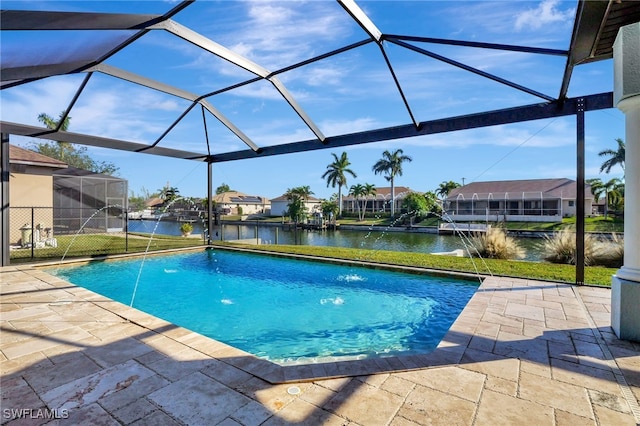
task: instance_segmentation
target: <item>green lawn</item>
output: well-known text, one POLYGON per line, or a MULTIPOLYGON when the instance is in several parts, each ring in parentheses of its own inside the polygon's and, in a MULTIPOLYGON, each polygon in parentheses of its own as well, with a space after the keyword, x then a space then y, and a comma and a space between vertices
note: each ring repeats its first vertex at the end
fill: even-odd
MULTIPOLYGON (((585 218, 585 230, 588 232, 609 232, 624 233, 624 220, 610 217, 605 219, 602 215, 598 217, 590 218, 585 218)), ((562 227, 575 228, 576 219, 575 217, 573 218, 567 218, 563 220, 562 227)))
MULTIPOLYGON (((575 229, 576 221, 576 217, 566 218, 560 223, 545 223, 523 222, 508 222, 501 224, 505 229, 512 230, 531 230, 554 231, 559 231, 565 229, 575 229)), ((585 218, 585 232, 610 232, 623 233, 624 223, 621 219, 615 219, 610 217, 606 219, 601 216, 599 217, 585 218)))
MULTIPOLYGON (((34 256, 35 260, 54 259, 60 260, 63 256, 67 258, 144 252, 149 246, 149 251, 191 247, 203 245, 202 238, 188 238, 159 235, 155 235, 149 244, 149 235, 145 234, 129 234, 128 245, 125 237, 121 235, 99 234, 79 234, 78 236, 66 235, 55 237, 59 246, 34 249, 34 256)), ((10 254, 10 262, 15 263, 31 261, 31 248, 12 250, 10 254)))
MULTIPOLYGON (((475 273, 486 275, 517 277, 571 283, 575 282, 575 267, 571 265, 518 261, 510 261, 489 259, 485 260, 426 254, 350 248, 306 246, 270 245, 248 246, 254 249, 274 252, 308 255, 327 258, 367 261, 376 263, 427 268, 436 270, 475 273)), ((596 267, 585 267, 585 282, 590 285, 610 286, 612 275, 618 270, 614 268, 596 267)), ((225 245, 234 245, 230 243, 219 243, 225 245)), ((247 245, 237 245, 243 247, 247 245)))

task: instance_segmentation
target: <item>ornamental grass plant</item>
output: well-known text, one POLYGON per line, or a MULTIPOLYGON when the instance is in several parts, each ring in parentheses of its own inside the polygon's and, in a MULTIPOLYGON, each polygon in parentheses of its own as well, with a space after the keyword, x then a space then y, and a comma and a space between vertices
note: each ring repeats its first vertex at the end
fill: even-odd
POLYGON ((525 257, 525 251, 514 238, 510 237, 502 228, 489 228, 486 233, 474 235, 471 239, 471 243, 472 247, 470 251, 472 256, 493 259, 499 259, 508 260, 521 259, 525 257))
POLYGON ((617 234, 613 233, 610 240, 602 241, 597 244, 596 252, 594 255, 593 265, 603 266, 613 268, 618 268, 623 265, 624 257, 624 239, 617 234))
MULTIPOLYGON (((575 265, 576 261, 576 235, 575 231, 563 230, 553 234, 552 236, 545 236, 542 246, 544 254, 543 259, 552 263, 568 264, 575 265)), ((594 265, 594 261, 598 247, 598 242, 596 238, 590 234, 584 234, 584 265, 589 266, 594 265)))

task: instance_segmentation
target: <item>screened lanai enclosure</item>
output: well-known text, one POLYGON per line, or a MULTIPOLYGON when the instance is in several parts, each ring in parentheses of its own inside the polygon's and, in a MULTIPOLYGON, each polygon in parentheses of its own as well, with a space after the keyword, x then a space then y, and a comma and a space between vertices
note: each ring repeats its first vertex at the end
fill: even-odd
MULTIPOLYGON (((620 30, 640 22, 639 1, 576 1, 570 11, 573 22, 562 39, 546 40, 545 26, 556 25, 537 16, 539 36, 526 39, 515 34, 490 36, 485 40, 456 37, 455 32, 437 33, 432 23, 441 18, 441 7, 459 7, 456 25, 471 27, 485 24, 474 20, 478 9, 495 11, 495 25, 508 18, 508 2, 393 2, 393 14, 380 11, 385 2, 342 0, 296 3, 297 13, 277 2, 84 2, 52 3, 3 2, 1 18, 2 42, 1 99, 17 101, 55 91, 62 122, 77 111, 91 111, 84 125, 72 131, 41 126, 35 118, 40 111, 2 108, 2 264, 7 265, 10 198, 8 144, 28 138, 68 142, 142 156, 140 161, 153 162, 156 155, 207 164, 208 197, 211 201, 215 164, 385 141, 421 143, 429 135, 568 116, 575 117, 575 157, 577 234, 584 235, 584 166, 586 113, 614 108, 614 82, 579 73, 580 68, 614 58, 614 42, 620 30), (236 22, 227 18, 243 6, 251 9, 246 21, 236 22), (152 118, 140 122, 134 107, 142 104, 153 111, 152 118), (286 34, 299 34, 299 42, 277 43, 286 34), (312 87, 323 87, 323 96, 310 96, 312 87), (266 27, 265 21, 279 16, 278 25, 266 27), (267 120, 266 112, 278 114, 279 120, 267 120), (541 73, 552 77, 553 83, 538 78, 541 73), (265 131, 279 125, 277 132, 265 131)), ((576 282, 583 283, 583 256, 578 256, 576 282)), ((630 179, 627 168, 627 192, 637 191, 637 183, 630 179)), ((545 2, 531 2, 531 9, 544 11, 545 2)), ((211 203, 208 208, 209 229, 213 218, 211 203)), ((582 238, 578 238, 578 253, 584 253, 582 238)))
POLYGON ((127 181, 121 178, 97 173, 93 173, 85 170, 70 167, 53 173, 53 202, 54 232, 59 235, 79 230, 84 227, 87 231, 114 232, 124 232, 127 208, 127 181))

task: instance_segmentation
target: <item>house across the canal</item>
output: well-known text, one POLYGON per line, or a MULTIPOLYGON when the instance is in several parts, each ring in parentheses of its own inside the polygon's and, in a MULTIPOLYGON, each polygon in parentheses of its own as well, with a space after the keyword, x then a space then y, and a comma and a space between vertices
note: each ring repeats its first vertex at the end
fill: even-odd
MULTIPOLYGON (((559 222, 564 217, 576 216, 576 194, 577 185, 575 181, 567 178, 541 179, 475 182, 452 190, 444 201, 445 212, 457 221, 518 221, 541 222, 559 222)), ((585 212, 591 214, 593 200, 590 185, 585 184, 585 212)))

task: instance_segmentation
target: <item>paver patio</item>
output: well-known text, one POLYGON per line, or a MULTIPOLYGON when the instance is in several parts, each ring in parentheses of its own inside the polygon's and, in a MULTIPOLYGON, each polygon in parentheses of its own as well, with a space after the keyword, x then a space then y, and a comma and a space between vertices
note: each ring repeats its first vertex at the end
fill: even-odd
POLYGON ((487 278, 434 352, 428 355, 281 367, 70 284, 35 267, 0 268, 1 314, 0 364, 2 376, 2 424, 188 425, 287 425, 291 424, 380 425, 451 424, 470 425, 524 424, 547 425, 634 425, 640 421, 640 344, 617 340, 610 327, 610 290, 602 288, 580 287, 519 279, 487 278))

